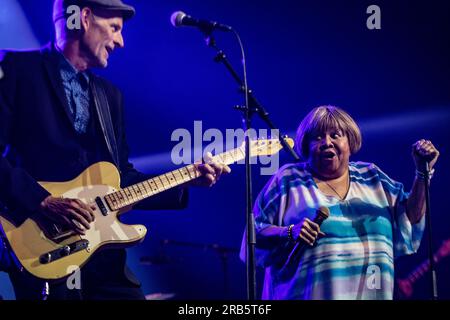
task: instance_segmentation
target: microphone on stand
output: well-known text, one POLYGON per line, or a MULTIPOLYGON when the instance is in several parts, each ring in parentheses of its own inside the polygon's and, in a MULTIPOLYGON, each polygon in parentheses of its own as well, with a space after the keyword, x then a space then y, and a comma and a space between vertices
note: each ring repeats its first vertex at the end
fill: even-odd
POLYGON ((197 19, 192 17, 188 15, 182 11, 177 11, 172 14, 170 19, 172 24, 174 27, 189 26, 197 27, 203 31, 208 30, 206 31, 218 30, 226 32, 232 31, 232 27, 213 21, 197 19))

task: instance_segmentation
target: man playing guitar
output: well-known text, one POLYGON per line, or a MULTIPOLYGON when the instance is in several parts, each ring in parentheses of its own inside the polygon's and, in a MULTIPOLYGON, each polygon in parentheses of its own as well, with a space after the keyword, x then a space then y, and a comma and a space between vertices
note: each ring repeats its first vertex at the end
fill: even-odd
MULTIPOLYGON (((119 173, 120 189, 152 178, 135 170, 128 160, 128 147, 126 143, 121 92, 108 81, 93 74, 90 69, 94 67, 106 68, 108 64, 108 58, 115 49, 125 47, 122 33, 123 23, 134 16, 135 9, 119 0, 55 0, 53 14, 56 36, 55 42, 39 50, 24 52, 0 52, 0 151, 3 155, 0 159, 0 202, 6 206, 10 216, 18 226, 32 216, 53 224, 57 231, 69 230, 81 237, 89 232, 94 222, 94 218, 107 204, 88 204, 75 197, 55 197, 37 181, 71 181, 88 167, 103 171, 103 166, 89 166, 104 161, 114 164, 119 173), (67 20, 72 4, 80 9, 80 29, 68 28, 67 20)), ((50 284, 50 299, 144 299, 139 283, 125 265, 126 255, 124 248, 99 251, 82 269, 82 290, 68 290, 65 281, 50 284)), ((8 270, 18 299, 40 299, 46 281, 34 277, 13 263, 8 270)), ((138 203, 139 209, 177 209, 185 207, 187 202, 186 184, 182 184, 138 203)), ((222 173, 230 173, 229 166, 217 162, 194 165, 199 178, 192 181, 195 185, 210 186, 216 182, 222 173)), ((51 261, 80 248, 68 245, 60 252, 49 251, 40 259, 51 261)), ((95 177, 96 171, 90 171, 88 177, 95 177)), ((75 245, 83 246, 87 243, 82 241, 75 245)))

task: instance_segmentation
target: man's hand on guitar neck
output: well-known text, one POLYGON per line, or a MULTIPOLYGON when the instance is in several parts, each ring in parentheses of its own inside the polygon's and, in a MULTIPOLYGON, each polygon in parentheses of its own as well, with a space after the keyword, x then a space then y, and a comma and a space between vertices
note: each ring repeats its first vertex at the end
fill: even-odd
POLYGON ((41 207, 40 213, 58 225, 64 228, 68 228, 80 234, 84 235, 86 229, 90 229, 89 223, 94 221, 95 217, 94 215, 95 205, 90 206, 77 199, 55 198, 57 197, 49 196, 41 202, 40 209, 41 207))
POLYGON ((219 163, 213 160, 212 154, 208 152, 205 157, 203 163, 195 163, 195 165, 198 170, 202 175, 198 178, 189 183, 189 185, 197 186, 210 187, 214 185, 220 178, 222 174, 228 174, 232 171, 229 166, 225 164, 219 163))

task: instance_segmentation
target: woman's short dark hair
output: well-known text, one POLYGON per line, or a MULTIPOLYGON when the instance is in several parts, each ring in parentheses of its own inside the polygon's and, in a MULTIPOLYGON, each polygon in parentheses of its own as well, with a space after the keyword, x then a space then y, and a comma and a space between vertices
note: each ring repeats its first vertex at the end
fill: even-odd
POLYGON ((359 127, 350 115, 343 110, 337 107, 329 105, 330 106, 319 106, 310 111, 306 117, 301 122, 297 130, 296 141, 296 151, 305 159, 307 159, 309 155, 309 144, 313 134, 320 132, 324 132, 328 130, 337 129, 341 130, 348 138, 351 154, 354 154, 360 150, 362 143, 362 137, 359 127))

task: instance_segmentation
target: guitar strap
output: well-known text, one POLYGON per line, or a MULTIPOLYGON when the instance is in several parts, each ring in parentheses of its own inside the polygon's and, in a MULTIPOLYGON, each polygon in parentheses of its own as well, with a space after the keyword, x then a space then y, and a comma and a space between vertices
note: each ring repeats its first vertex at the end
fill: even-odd
POLYGON ((116 167, 120 171, 118 149, 113 127, 109 105, 107 97, 104 88, 101 84, 97 77, 95 75, 91 77, 91 88, 93 97, 99 120, 108 149, 111 156, 116 167))

